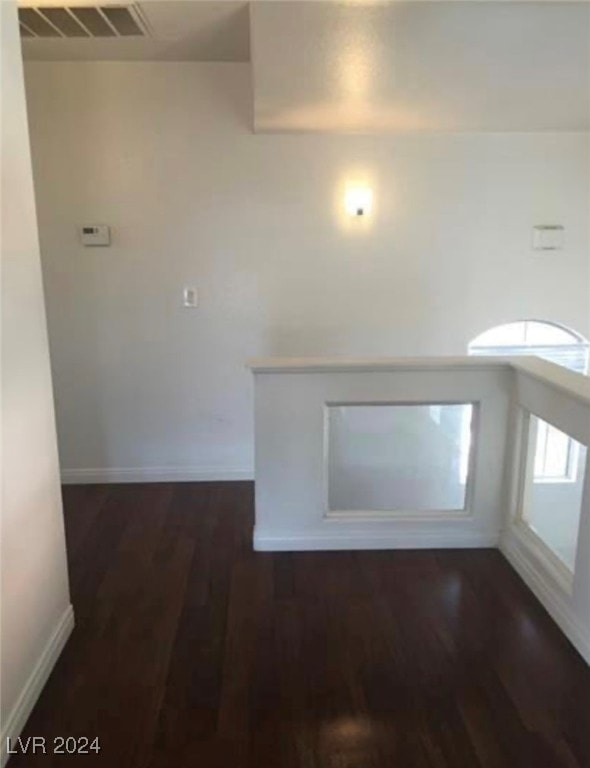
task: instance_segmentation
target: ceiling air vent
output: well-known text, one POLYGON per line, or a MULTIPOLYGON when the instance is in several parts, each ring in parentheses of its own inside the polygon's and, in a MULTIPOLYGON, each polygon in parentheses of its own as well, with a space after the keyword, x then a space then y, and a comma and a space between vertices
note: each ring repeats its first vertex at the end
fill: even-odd
POLYGON ((103 13, 117 32, 119 36, 140 36, 144 34, 137 21, 127 7, 119 6, 109 6, 102 9, 103 13))
POLYGON ((92 6, 43 7, 39 8, 28 7, 19 9, 19 16, 21 36, 28 38, 97 38, 142 37, 147 35, 147 28, 137 7, 132 5, 92 6))

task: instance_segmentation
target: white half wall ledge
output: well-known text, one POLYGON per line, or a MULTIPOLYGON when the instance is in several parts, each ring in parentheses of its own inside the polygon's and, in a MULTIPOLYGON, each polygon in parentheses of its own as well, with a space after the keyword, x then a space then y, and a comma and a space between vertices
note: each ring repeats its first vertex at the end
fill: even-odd
POLYGON ((105 484, 146 483, 167 482, 171 483, 194 482, 223 482, 254 481, 254 472, 253 468, 233 467, 204 467, 146 467, 124 468, 113 467, 99 468, 64 468, 61 472, 62 485, 105 484))
POLYGON ((2 727, 1 736, 0 767, 4 768, 9 758, 7 750, 8 739, 16 740, 21 733, 39 697, 75 626, 74 612, 71 603, 63 613, 24 686, 17 701, 2 727))
POLYGON ((465 370, 478 371, 487 371, 501 369, 519 371, 562 392, 586 405, 590 405, 590 377, 582 376, 556 364, 540 358, 529 356, 487 356, 483 357, 449 356, 430 356, 426 357, 353 357, 321 357, 313 358, 281 357, 253 358, 245 362, 246 366, 254 374, 277 373, 320 373, 405 372, 436 371, 444 372, 465 370))
POLYGON ((246 366, 255 373, 303 372, 364 372, 404 370, 413 371, 427 370, 472 369, 486 369, 506 364, 515 358, 487 356, 483 357, 448 356, 384 357, 352 357, 337 356, 333 357, 272 357, 254 358, 247 361, 246 366))

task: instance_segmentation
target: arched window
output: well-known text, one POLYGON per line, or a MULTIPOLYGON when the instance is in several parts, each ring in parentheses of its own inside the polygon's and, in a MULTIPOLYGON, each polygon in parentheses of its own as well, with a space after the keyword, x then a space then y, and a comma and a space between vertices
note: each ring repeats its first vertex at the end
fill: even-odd
POLYGON ((470 355, 535 355, 577 372, 586 374, 588 369, 590 345, 582 336, 564 327, 551 323, 534 320, 525 320, 498 326, 488 330, 478 336, 469 344, 468 351, 470 355))
MULTIPOLYGON (((590 344, 580 335, 566 328, 552 323, 534 320, 525 320, 498 326, 488 330, 478 336, 469 344, 468 351, 469 355, 534 355, 542 358, 582 374, 588 374, 590 354, 590 344)), ((534 472, 535 482, 572 482, 576 481, 579 458, 577 444, 566 435, 549 424, 539 421, 535 459, 534 472)))

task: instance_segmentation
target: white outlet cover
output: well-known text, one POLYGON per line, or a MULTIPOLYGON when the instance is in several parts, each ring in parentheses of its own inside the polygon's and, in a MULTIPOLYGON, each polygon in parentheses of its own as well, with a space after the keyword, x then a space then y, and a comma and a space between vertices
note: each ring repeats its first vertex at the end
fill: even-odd
POLYGON ((183 290, 183 306, 187 308, 196 308, 198 305, 198 294, 196 288, 191 286, 186 286, 183 290))

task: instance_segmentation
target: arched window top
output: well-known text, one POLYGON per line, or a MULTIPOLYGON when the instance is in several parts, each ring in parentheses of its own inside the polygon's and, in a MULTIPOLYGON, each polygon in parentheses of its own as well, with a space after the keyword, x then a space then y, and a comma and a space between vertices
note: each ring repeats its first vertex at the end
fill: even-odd
POLYGON ((543 346, 585 344, 586 340, 580 335, 562 326, 552 323, 535 320, 524 320, 497 326, 486 331, 478 336, 470 343, 469 347, 476 347, 533 346, 543 346))
POLYGON ((590 344, 579 334, 558 324, 536 320, 523 320, 497 326, 486 331, 478 336, 469 344, 468 351, 470 355, 535 355, 580 373, 587 373, 590 354, 590 344))

